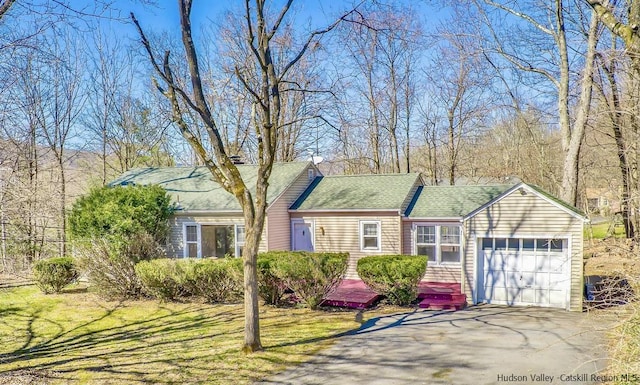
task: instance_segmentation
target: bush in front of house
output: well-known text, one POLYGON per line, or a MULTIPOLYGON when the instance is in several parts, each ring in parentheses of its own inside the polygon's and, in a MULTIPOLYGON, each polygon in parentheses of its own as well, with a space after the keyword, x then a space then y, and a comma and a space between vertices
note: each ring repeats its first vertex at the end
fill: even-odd
POLYGON ((259 296, 264 300, 265 304, 277 306, 281 304, 282 297, 287 289, 287 286, 283 279, 274 274, 273 267, 276 260, 280 258, 286 258, 288 252, 273 251, 259 254, 257 261, 258 283, 258 288, 259 296))
POLYGON ((74 242, 74 249, 79 256, 78 261, 82 269, 87 273, 90 283, 99 294, 109 298, 136 298, 142 293, 142 285, 135 271, 135 265, 140 262, 166 256, 161 246, 169 231, 168 219, 173 210, 167 191, 158 186, 96 187, 75 202, 68 218, 71 237, 74 242))
POLYGON ((73 239, 87 239, 109 237, 113 237, 125 239, 140 233, 150 234, 156 241, 162 243, 168 234, 168 217, 174 212, 170 197, 162 187, 155 185, 147 186, 125 186, 92 188, 88 194, 81 197, 75 202, 68 217, 70 233, 73 239))
POLYGON ((286 284, 301 300, 305 304, 312 309, 317 309, 324 297, 338 286, 347 268, 349 253, 336 253, 286 252, 273 260, 271 265, 272 273, 286 284))
POLYGON ((359 259, 357 265, 357 271, 362 280, 371 288, 379 294, 384 295, 391 304, 406 306, 412 303, 417 298, 418 285, 426 271, 427 263, 427 256, 391 255, 383 255, 381 256, 369 256, 359 259))
POLYGON ((152 236, 146 233, 137 233, 126 239, 120 237, 96 238, 76 243, 75 250, 80 268, 87 273, 88 279, 93 289, 100 295, 109 299, 113 298, 122 299, 139 297, 143 291, 142 283, 135 270, 135 265, 140 262, 164 257, 165 253, 152 236))
POLYGON ((36 284, 44 294, 59 293, 63 288, 72 283, 78 278, 78 272, 72 258, 70 257, 58 257, 37 261, 33 267, 33 274, 36 284))
POLYGON ((208 303, 224 303, 237 302, 242 298, 243 292, 243 281, 242 258, 222 258, 220 259, 209 259, 199 260, 189 265, 189 269, 185 273, 185 290, 191 294, 203 297, 208 303))
POLYGON ((146 261, 142 261, 135 265, 135 271, 140 279, 145 294, 163 301, 173 301, 179 297, 188 294, 186 286, 187 277, 192 268, 192 261, 186 260, 179 260, 163 258, 146 261))

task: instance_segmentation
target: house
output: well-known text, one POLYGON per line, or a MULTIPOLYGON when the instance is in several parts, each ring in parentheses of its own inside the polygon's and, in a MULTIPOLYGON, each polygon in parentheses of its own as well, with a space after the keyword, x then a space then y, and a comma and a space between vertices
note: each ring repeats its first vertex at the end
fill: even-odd
MULTIPOLYGON (((555 307, 578 311, 582 309, 582 250, 584 215, 576 209, 536 187, 522 182, 502 185, 426 186, 418 173, 369 175, 323 176, 313 164, 295 162, 274 164, 268 199, 267 219, 260 250, 347 251, 351 256, 346 278, 357 279, 356 260, 368 255, 399 254, 426 254, 429 260, 424 281, 459 285, 468 302, 555 307)), ((171 236, 167 246, 168 255, 174 257, 191 257, 240 255, 243 237, 242 213, 235 199, 214 183, 204 167, 131 170, 113 183, 158 183, 169 191, 179 208, 173 217, 171 236)), ((238 168, 250 185, 254 166, 242 165, 238 168)))

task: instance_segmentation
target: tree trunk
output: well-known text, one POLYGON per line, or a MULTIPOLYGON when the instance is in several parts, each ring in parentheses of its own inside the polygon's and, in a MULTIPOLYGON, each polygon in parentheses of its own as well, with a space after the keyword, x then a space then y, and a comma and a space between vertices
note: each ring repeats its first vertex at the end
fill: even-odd
POLYGON ((260 237, 262 231, 262 227, 259 222, 254 220, 252 225, 248 225, 252 219, 252 216, 245 214, 245 243, 242 256, 243 260, 244 304, 245 311, 244 328, 244 342, 243 351, 246 353, 254 352, 262 349, 260 338, 259 315, 259 303, 258 292, 256 283, 258 279, 257 274, 257 257, 259 249, 260 237))

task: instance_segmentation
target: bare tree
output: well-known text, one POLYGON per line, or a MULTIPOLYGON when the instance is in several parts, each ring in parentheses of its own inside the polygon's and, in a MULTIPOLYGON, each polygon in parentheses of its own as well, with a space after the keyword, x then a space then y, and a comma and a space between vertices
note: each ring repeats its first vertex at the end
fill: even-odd
POLYGON ((411 126, 413 122, 412 115, 416 101, 417 58, 422 50, 422 32, 420 24, 409 7, 391 6, 383 7, 377 5, 359 15, 368 22, 346 24, 341 31, 337 49, 344 52, 344 59, 338 72, 342 75, 341 90, 344 99, 340 104, 342 121, 341 126, 350 131, 351 139, 344 136, 346 130, 342 131, 341 143, 348 158, 365 160, 370 171, 377 173, 384 172, 401 172, 403 162, 407 170, 410 166, 410 152, 409 147, 411 126), (360 146, 348 146, 356 142, 360 146), (368 138, 363 144, 361 138, 368 138), (370 28, 370 24, 374 24, 376 28, 370 28), (400 153, 404 152, 404 162, 400 153))
MULTIPOLYGON (((635 136, 640 130, 640 120, 637 109, 640 84, 640 36, 637 31, 640 24, 640 1, 634 0, 623 1, 595 0, 583 0, 592 7, 596 15, 615 37, 621 39, 624 46, 624 52, 630 63, 630 71, 625 71, 627 93, 630 97, 628 108, 623 107, 622 92, 618 83, 617 69, 619 60, 615 56, 608 58, 603 58, 602 68, 609 88, 609 95, 604 95, 609 107, 609 115, 616 144, 620 170, 622 175, 622 185, 621 209, 627 237, 635 237, 639 241, 638 227, 640 227, 640 216, 636 215, 636 222, 634 227, 632 214, 640 203, 633 203, 633 197, 640 195, 640 179, 636 174, 634 182, 634 169, 638 170, 638 148, 629 142, 623 130, 623 123, 627 120, 635 136), (635 157, 630 155, 630 147, 635 147, 635 157)), ((617 45, 614 39, 613 46, 617 45)), ((636 142, 632 138, 631 143, 636 142)))
POLYGON ((244 267, 244 288, 245 322, 244 351, 251 352, 262 349, 260 338, 256 264, 258 248, 265 221, 268 183, 276 156, 278 138, 282 130, 281 122, 282 106, 281 91, 288 85, 287 76, 295 68, 311 46, 325 33, 335 28, 339 21, 347 17, 350 12, 326 28, 311 33, 301 44, 298 50, 287 56, 283 63, 276 62, 272 50, 273 41, 281 31, 293 1, 289 0, 277 14, 271 15, 265 1, 257 0, 253 3, 249 0, 244 3, 247 42, 252 55, 252 63, 237 63, 234 69, 235 74, 252 98, 255 106, 252 119, 257 141, 257 170, 255 190, 246 185, 222 140, 218 116, 213 114, 203 86, 199 57, 193 40, 191 22, 192 0, 178 0, 184 59, 188 64, 188 89, 178 79, 179 74, 174 72, 170 52, 165 52, 163 59, 159 59, 136 18, 132 15, 133 21, 137 27, 143 44, 162 85, 157 85, 171 104, 174 122, 217 182, 237 199, 243 211, 246 231, 243 253, 244 267), (185 119, 185 110, 194 111, 207 132, 210 148, 210 152, 195 134, 185 119), (255 86, 249 78, 255 70, 258 74, 259 83, 255 86))
POLYGON ((478 5, 488 28, 488 34, 494 45, 487 51, 490 55, 497 53, 519 71, 527 74, 534 79, 530 86, 534 89, 553 89, 556 101, 564 161, 561 191, 560 198, 574 205, 577 203, 579 154, 590 111, 593 81, 594 61, 599 34, 598 21, 595 15, 587 16, 582 15, 580 7, 573 7, 574 13, 568 18, 569 9, 562 0, 555 0, 545 5, 520 3, 517 8, 489 0, 484 0, 483 4, 488 5, 491 9, 500 11, 505 19, 499 22, 492 21, 488 10, 478 5), (576 33, 569 34, 567 20, 579 20, 589 19, 588 25, 584 30, 581 24, 571 26, 576 33), (586 40, 569 41, 568 35, 575 36, 584 36, 586 40), (574 68, 574 63, 579 64, 581 68, 574 68), (574 89, 578 90, 576 95, 571 94, 574 89), (571 100, 577 100, 573 108, 571 100), (503 25, 503 29, 499 30, 497 25, 503 25))
POLYGON ((441 27, 437 34, 438 42, 429 64, 424 70, 427 83, 428 96, 431 100, 434 108, 432 112, 438 114, 430 120, 441 124, 434 127, 438 132, 433 139, 443 143, 446 156, 447 177, 449 184, 454 185, 459 169, 464 162, 460 155, 464 153, 463 145, 467 139, 480 134, 480 130, 488 115, 487 111, 491 109, 493 102, 490 93, 491 77, 477 40, 474 36, 466 33, 452 31, 449 23, 441 27))

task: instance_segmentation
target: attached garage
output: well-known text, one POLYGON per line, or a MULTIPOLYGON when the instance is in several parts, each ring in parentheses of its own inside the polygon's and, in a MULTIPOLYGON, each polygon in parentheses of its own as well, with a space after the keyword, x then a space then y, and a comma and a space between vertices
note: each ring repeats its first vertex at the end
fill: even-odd
POLYGON ((568 308, 569 303, 571 270, 569 248, 568 248, 570 236, 563 238, 517 238, 513 237, 505 238, 479 238, 479 254, 477 259, 479 263, 479 302, 510 305, 568 308))
POLYGON ((559 308, 576 311, 582 311, 583 249, 583 226, 585 218, 579 211, 536 187, 522 183, 466 216, 464 223, 466 236, 463 279, 467 284, 474 303, 486 303, 516 306, 534 306, 559 308))

